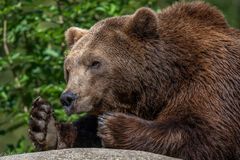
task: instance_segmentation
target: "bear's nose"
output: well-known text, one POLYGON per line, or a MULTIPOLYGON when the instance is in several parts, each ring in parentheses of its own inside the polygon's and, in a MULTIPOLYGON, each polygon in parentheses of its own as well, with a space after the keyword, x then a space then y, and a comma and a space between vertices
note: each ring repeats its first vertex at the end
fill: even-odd
POLYGON ((77 97, 76 94, 73 93, 69 91, 65 91, 67 92, 63 92, 60 97, 60 100, 63 106, 70 107, 74 100, 76 100, 77 97))

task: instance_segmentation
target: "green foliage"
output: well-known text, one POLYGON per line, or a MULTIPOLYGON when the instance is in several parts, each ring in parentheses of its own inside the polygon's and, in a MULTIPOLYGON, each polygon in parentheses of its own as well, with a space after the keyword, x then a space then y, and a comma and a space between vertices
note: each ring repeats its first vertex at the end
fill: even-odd
MULTIPOLYGON (((60 106, 58 98, 65 87, 62 68, 66 46, 64 42, 64 31, 71 26, 76 26, 84 28, 89 28, 95 23, 103 18, 133 13, 138 8, 142 6, 147 6, 157 10, 176 1, 174 0, 105 0, 91 0, 93 1, 82 0, 0 0, 0 15, 1 19, 0 24, 0 118, 0 151, 7 154, 29 152, 33 150, 33 146, 29 142, 27 138, 27 127, 30 107, 34 98, 40 95, 50 101, 55 108, 55 113, 58 119, 64 121, 69 121, 76 119, 76 115, 72 117, 67 117, 60 106), (3 33, 6 28, 6 34, 3 33), (7 35, 4 41, 4 35, 7 35)), ((239 22, 240 4, 238 1, 230 0, 221 1, 215 0, 211 0, 212 3, 220 7, 226 14, 232 25, 239 26, 239 22)))

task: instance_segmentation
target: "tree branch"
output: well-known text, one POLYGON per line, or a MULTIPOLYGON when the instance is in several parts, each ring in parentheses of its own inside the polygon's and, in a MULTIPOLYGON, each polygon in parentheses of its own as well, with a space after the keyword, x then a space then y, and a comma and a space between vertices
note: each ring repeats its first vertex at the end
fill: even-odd
POLYGON ((3 42, 4 50, 6 55, 9 55, 9 50, 7 42, 7 20, 4 19, 3 26, 3 42))

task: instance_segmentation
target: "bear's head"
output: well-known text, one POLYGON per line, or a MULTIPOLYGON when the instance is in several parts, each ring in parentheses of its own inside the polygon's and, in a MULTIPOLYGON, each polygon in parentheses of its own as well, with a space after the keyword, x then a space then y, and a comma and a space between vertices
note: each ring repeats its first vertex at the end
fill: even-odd
POLYGON ((76 27, 72 27, 67 30, 65 34, 66 40, 69 47, 69 54, 66 56, 64 64, 65 78, 67 83, 67 87, 61 96, 61 101, 63 105, 68 113, 76 113, 84 111, 95 111, 100 112, 105 110, 134 111, 139 101, 145 101, 144 97, 145 83, 143 78, 146 77, 146 71, 149 67, 146 63, 146 52, 151 52, 151 48, 145 48, 146 44, 158 38, 158 21, 157 14, 147 8, 140 8, 134 15, 112 18, 101 21, 96 24, 89 30, 81 29, 76 27))
POLYGON ((184 5, 184 4, 175 5, 158 14, 147 8, 141 8, 132 15, 111 18, 98 22, 88 30, 72 27, 66 31, 66 40, 70 50, 65 60, 64 67, 67 86, 61 97, 61 101, 63 105, 68 113, 78 113, 84 111, 99 113, 107 111, 112 111, 127 112, 142 117, 153 117, 161 111, 163 107, 172 102, 174 103, 178 94, 182 100, 185 96, 180 93, 191 93, 195 94, 196 88, 192 89, 191 85, 198 81, 199 82, 206 80, 205 75, 209 75, 211 69, 214 64, 209 57, 210 54, 215 54, 218 52, 210 52, 219 47, 219 37, 223 37, 222 31, 226 32, 228 27, 221 13, 205 4, 197 2, 184 5))

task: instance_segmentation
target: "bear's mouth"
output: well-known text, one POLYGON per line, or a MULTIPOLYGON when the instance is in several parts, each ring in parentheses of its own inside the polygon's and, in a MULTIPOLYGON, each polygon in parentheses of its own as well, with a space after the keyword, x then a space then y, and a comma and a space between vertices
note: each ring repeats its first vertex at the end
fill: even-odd
POLYGON ((102 99, 97 99, 89 97, 83 97, 80 99, 78 99, 73 102, 70 106, 63 106, 64 109, 67 114, 68 115, 75 114, 73 113, 78 114, 86 112, 93 112, 91 111, 97 109, 101 106, 102 102, 102 99))
POLYGON ((69 105, 71 106, 63 106, 64 109, 67 114, 68 115, 69 115, 73 114, 72 107, 73 109, 73 105, 69 105))

